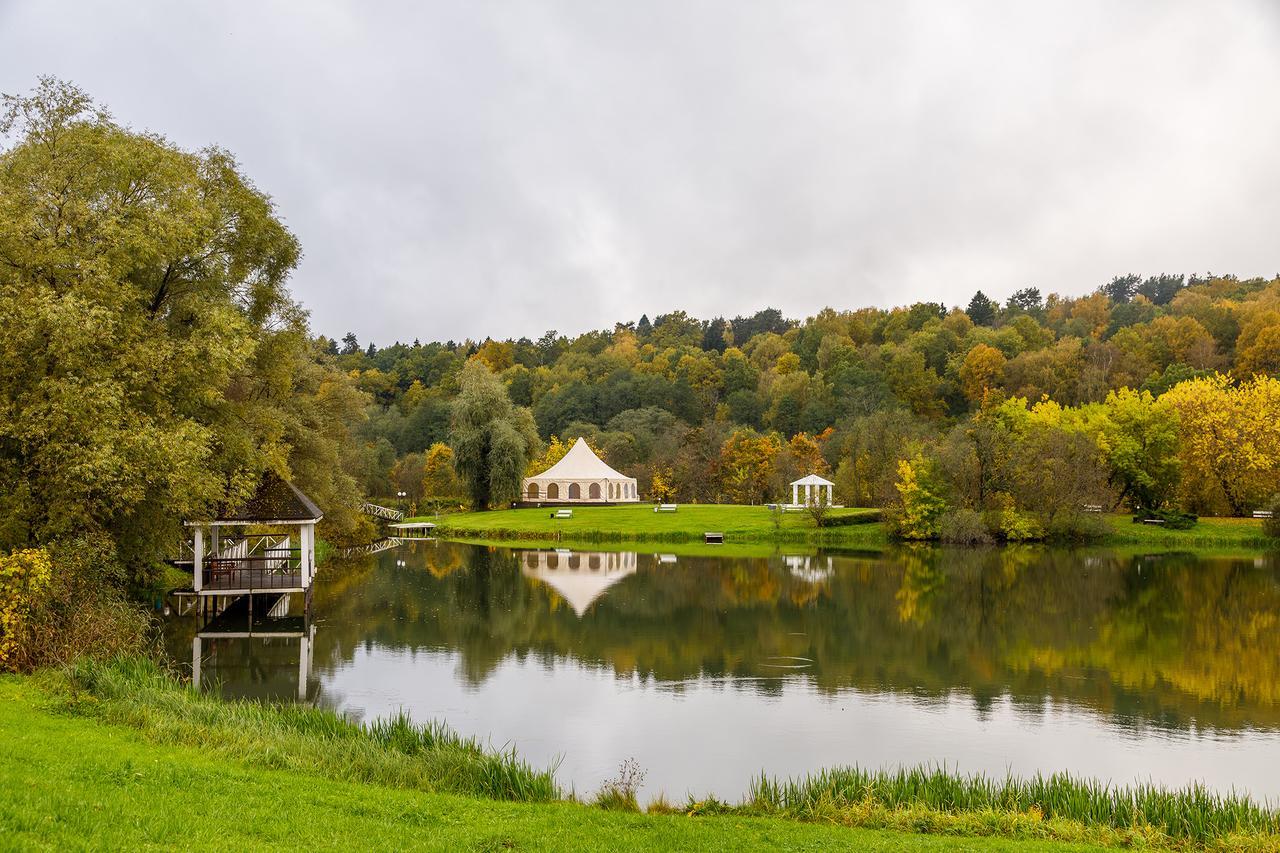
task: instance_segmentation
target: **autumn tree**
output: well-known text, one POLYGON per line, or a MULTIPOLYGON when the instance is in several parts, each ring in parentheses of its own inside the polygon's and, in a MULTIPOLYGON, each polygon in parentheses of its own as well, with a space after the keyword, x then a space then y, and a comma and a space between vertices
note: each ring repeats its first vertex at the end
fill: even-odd
POLYGON ((463 490, 455 469, 454 454, 451 448, 443 443, 434 443, 427 451, 424 458, 421 485, 423 495, 429 499, 447 499, 459 496, 463 490))
POLYGON ((971 402, 978 403, 982 401, 989 390, 998 385, 1007 359, 1001 351, 987 344, 979 343, 969 350, 959 370, 959 374, 964 394, 971 402))
POLYGON ((723 445, 720 460, 721 479, 727 496, 733 503, 756 504, 766 495, 773 477, 777 457, 782 448, 780 443, 773 435, 762 435, 750 429, 739 429, 733 433, 723 445))
POLYGON ((1216 375, 1180 383, 1161 398, 1171 405, 1179 417, 1179 454, 1184 474, 1184 491, 1188 504, 1195 508, 1225 504, 1232 514, 1241 515, 1258 506, 1275 492, 1277 479, 1280 475, 1280 379, 1259 377, 1237 384, 1228 375, 1216 375))

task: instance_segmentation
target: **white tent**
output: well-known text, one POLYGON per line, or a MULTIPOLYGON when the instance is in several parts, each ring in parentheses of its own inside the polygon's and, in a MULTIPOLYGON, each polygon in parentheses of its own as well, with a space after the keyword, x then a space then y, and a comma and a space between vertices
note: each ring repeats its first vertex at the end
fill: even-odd
POLYGON ((637 571, 637 554, 633 552, 609 552, 529 551, 520 556, 524 575, 547 584, 581 617, 593 603, 613 585, 637 571))
POLYGON ((826 489, 825 500, 827 506, 833 506, 833 491, 834 483, 815 474, 811 474, 791 483, 793 494, 792 504, 807 506, 819 503, 822 499, 822 489, 826 489))
POLYGON ((527 502, 566 503, 630 503, 639 501, 636 479, 620 474, 601 460, 591 449, 582 438, 578 438, 565 456, 541 474, 522 480, 521 498, 527 502))

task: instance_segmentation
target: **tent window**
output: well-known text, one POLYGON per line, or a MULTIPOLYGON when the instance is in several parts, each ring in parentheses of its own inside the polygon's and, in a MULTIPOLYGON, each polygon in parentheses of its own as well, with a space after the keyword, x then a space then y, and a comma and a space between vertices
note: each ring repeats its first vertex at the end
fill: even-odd
POLYGON ((600 485, 597 483, 591 483, 588 490, 589 498, 592 500, 599 500, 601 496, 600 485))
POLYGON ((559 499, 559 486, 555 483, 550 483, 547 488, 547 498, 551 500, 559 499))
POLYGON ((581 499, 581 491, 579 483, 570 483, 568 490, 568 500, 576 500, 581 499))
POLYGON ((539 498, 539 487, 537 483, 531 483, 528 485, 527 494, 528 498, 535 500, 539 498))

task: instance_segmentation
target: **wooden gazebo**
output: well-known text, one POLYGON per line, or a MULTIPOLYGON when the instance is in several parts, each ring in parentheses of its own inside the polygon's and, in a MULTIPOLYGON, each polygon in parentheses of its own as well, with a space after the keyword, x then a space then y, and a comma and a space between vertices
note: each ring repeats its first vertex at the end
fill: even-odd
POLYGON ((185 525, 193 531, 192 556, 193 591, 199 596, 232 596, 272 593, 308 592, 315 572, 315 527, 324 515, 312 500, 292 484, 276 475, 267 473, 253 496, 243 506, 225 511, 210 521, 188 521, 185 525))

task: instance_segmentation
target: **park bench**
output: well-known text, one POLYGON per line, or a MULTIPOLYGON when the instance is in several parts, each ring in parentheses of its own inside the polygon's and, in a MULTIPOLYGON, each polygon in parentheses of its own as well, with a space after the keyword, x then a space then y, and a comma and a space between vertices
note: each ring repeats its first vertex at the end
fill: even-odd
POLYGON ((704 544, 723 544, 724 538, 724 534, 721 532, 704 532, 704 544))
POLYGON ((1082 508, 1085 513, 1101 513, 1103 509, 1102 505, 1092 504, 1084 504, 1082 508))
POLYGON ((1270 519, 1274 517, 1272 511, 1264 510, 1254 510, 1251 516, 1256 519, 1270 519))
POLYGON ((1147 518, 1143 520, 1143 524, 1148 524, 1161 525, 1165 524, 1165 520, 1157 518, 1147 518))
POLYGON ((573 511, 570 509, 559 509, 551 517, 559 519, 573 518, 573 511))
POLYGON ((654 507, 654 512, 674 512, 678 511, 678 504, 660 504, 654 507))

